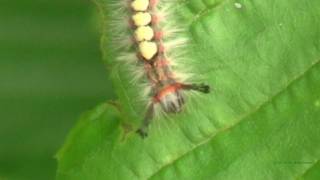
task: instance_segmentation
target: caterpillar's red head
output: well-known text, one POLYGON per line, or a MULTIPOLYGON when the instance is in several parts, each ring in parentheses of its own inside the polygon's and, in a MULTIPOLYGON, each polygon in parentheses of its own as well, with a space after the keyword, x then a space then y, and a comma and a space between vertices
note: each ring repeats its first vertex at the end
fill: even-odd
POLYGON ((173 84, 169 85, 158 92, 154 98, 154 103, 160 103, 161 106, 164 111, 168 113, 175 113, 180 112, 184 103, 184 99, 182 95, 181 94, 182 85, 179 83, 175 83, 177 84, 173 84))

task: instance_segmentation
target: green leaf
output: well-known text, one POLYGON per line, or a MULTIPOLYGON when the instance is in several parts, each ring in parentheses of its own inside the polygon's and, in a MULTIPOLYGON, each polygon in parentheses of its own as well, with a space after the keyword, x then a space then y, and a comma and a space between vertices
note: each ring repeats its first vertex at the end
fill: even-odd
POLYGON ((120 105, 103 105, 85 116, 73 130, 64 146, 58 155, 59 164, 58 179, 198 179, 282 179, 313 178, 317 175, 307 173, 319 170, 320 146, 320 63, 320 2, 315 0, 303 2, 296 0, 285 0, 253 1, 243 0, 235 1, 185 0, 178 4, 177 16, 182 17, 180 23, 188 24, 190 36, 194 43, 187 51, 192 59, 193 73, 202 77, 216 90, 210 95, 200 95, 195 98, 188 98, 187 111, 153 123, 150 129, 150 137, 144 140, 137 136, 134 132, 144 114, 140 114, 141 108, 135 101, 134 96, 140 89, 131 85, 127 70, 124 66, 116 66, 114 62, 115 52, 110 51, 114 45, 108 40, 112 34, 107 33, 110 25, 108 19, 113 9, 108 9, 109 0, 98 0, 97 3, 105 19, 102 48, 119 98, 120 105))

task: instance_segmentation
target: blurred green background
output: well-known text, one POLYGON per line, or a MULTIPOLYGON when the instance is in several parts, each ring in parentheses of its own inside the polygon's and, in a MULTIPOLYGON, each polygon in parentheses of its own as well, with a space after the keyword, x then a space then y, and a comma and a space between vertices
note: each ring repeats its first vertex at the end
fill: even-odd
POLYGON ((88 0, 21 0, 17 1, 7 0, 2 0, 0 8, 0 179, 36 179, 49 180, 55 178, 56 164, 54 156, 58 149, 62 144, 68 132, 82 112, 92 108, 97 104, 112 98, 111 88, 101 58, 99 39, 98 14, 93 3, 88 0))

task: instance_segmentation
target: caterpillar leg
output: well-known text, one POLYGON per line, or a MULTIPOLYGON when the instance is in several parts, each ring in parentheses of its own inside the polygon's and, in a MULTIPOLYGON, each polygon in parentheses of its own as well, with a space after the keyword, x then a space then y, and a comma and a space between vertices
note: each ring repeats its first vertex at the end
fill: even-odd
POLYGON ((148 108, 146 114, 144 118, 143 123, 141 126, 136 132, 137 133, 142 137, 140 138, 146 138, 148 135, 148 127, 152 120, 154 115, 154 105, 155 104, 151 103, 148 108))

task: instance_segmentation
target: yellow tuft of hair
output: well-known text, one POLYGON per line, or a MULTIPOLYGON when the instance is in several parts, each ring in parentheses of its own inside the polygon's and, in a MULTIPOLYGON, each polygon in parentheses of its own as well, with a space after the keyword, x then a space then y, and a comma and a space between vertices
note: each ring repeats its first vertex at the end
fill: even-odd
POLYGON ((132 6, 133 10, 138 11, 146 11, 148 8, 149 4, 149 0, 135 0, 131 3, 131 8, 132 6))
POLYGON ((142 41, 144 42, 139 43, 139 49, 142 56, 147 60, 151 60, 157 52, 158 51, 157 44, 154 42, 146 41, 142 41))
POLYGON ((136 26, 144 26, 149 24, 150 22, 151 24, 152 17, 150 13, 144 12, 139 12, 135 14, 132 17, 133 21, 136 26))
POLYGON ((153 29, 149 26, 139 26, 135 31, 135 38, 138 42, 146 40, 149 41, 154 37, 154 33, 153 29))

